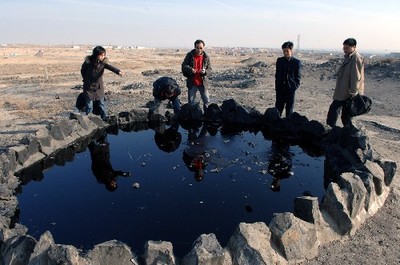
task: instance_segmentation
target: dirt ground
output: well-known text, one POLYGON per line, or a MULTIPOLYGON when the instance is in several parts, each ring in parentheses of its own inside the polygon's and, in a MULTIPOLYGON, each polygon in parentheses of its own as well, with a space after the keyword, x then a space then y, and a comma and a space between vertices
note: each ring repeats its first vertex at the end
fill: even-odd
MULTIPOLYGON (((81 90, 82 80, 80 73, 80 68, 85 56, 91 53, 91 47, 40 47, 19 45, 0 47, 0 113, 0 152, 20 143, 21 139, 52 122, 67 118, 74 109, 75 100, 81 90)), ((226 99, 232 98, 244 105, 254 107, 262 113, 268 108, 274 106, 275 96, 274 85, 275 62, 281 51, 266 50, 209 48, 205 50, 211 57, 211 61, 214 72, 210 88, 211 102, 220 103, 226 99)), ((181 98, 182 103, 187 103, 187 92, 179 66, 188 50, 172 49, 168 50, 144 49, 110 49, 106 51, 111 63, 126 73, 122 78, 110 72, 106 73, 104 77, 107 95, 107 105, 110 115, 144 106, 152 97, 152 83, 160 76, 170 76, 176 79, 181 86, 183 92, 181 98)), ((368 219, 356 234, 320 247, 318 257, 303 264, 400 264, 400 209, 398 205, 400 198, 400 182, 398 172, 392 187, 392 192, 385 204, 374 217, 368 219)), ((355 118, 356 126, 365 127, 376 154, 400 163, 400 62, 393 59, 366 56, 366 94, 373 99, 373 108, 369 114, 355 118)), ((302 84, 296 95, 295 111, 313 120, 324 122, 332 97, 335 81, 334 74, 340 65, 341 53, 335 54, 311 52, 298 52, 294 55, 301 59, 303 64, 302 84)))

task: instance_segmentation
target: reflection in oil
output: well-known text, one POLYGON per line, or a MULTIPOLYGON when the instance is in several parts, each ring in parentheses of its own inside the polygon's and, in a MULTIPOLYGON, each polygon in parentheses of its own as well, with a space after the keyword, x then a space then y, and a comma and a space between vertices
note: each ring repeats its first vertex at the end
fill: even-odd
POLYGON ((109 143, 107 140, 107 134, 105 131, 103 135, 95 140, 91 141, 88 146, 92 162, 91 167, 93 174, 96 178, 98 182, 104 184, 108 191, 115 191, 118 187, 116 178, 119 176, 123 176, 126 177, 132 175, 128 172, 118 170, 114 170, 111 164, 110 157, 110 148, 109 143))
POLYGON ((277 139, 272 141, 271 148, 271 156, 269 162, 268 168, 268 172, 273 176, 273 178, 270 189, 278 193, 280 190, 280 181, 289 177, 293 175, 292 168, 292 158, 294 154, 290 152, 290 147, 289 143, 288 143, 283 140, 277 139))
POLYGON ((93 245, 113 239, 118 239, 140 252, 146 240, 163 240, 173 242, 175 255, 182 256, 189 251, 193 242, 200 234, 215 233, 222 246, 226 244, 239 222, 264 222, 268 224, 275 212, 293 211, 293 199, 308 191, 321 198, 324 193, 323 180, 323 156, 308 156, 305 150, 294 143, 279 140, 256 131, 245 131, 234 126, 221 128, 209 124, 190 126, 161 124, 150 128, 142 125, 140 129, 134 126, 120 130, 112 128, 57 155, 32 169, 27 169, 18 176, 24 180, 19 190, 20 213, 19 222, 28 227, 31 235, 37 238, 47 230, 51 231, 56 242, 62 244, 70 244, 89 250, 93 245), (64 153, 68 160, 75 149, 75 159, 71 162, 61 163, 60 158, 64 153))

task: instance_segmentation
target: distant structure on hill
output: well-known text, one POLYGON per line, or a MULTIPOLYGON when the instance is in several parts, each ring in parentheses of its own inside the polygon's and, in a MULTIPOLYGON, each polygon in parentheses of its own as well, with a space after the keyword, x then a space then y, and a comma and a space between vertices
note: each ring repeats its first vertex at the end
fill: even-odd
POLYGON ((400 52, 391 52, 389 55, 389 57, 396 58, 400 58, 400 52))
POLYGON ((297 51, 301 50, 300 49, 300 34, 298 34, 297 39, 297 51))

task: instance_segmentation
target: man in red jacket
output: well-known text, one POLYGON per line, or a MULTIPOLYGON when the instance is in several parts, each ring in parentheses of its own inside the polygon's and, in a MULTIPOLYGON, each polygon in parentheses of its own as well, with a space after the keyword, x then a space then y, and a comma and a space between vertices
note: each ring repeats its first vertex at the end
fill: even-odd
POLYGON ((203 102, 203 110, 207 109, 209 102, 209 93, 207 87, 208 81, 208 77, 211 73, 212 70, 209 56, 204 52, 205 43, 201 40, 196 40, 194 43, 194 49, 189 52, 186 56, 182 64, 182 71, 183 75, 187 78, 188 98, 188 102, 190 106, 194 106, 197 91, 199 91, 201 97, 203 102))

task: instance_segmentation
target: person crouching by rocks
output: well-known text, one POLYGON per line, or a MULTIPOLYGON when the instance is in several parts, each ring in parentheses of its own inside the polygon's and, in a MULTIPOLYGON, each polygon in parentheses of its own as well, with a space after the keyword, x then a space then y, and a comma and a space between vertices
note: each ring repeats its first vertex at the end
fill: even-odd
POLYGON ((175 114, 177 114, 180 110, 180 103, 179 96, 181 93, 181 91, 178 84, 177 83, 173 78, 169 77, 161 77, 156 80, 153 84, 154 107, 154 108, 153 112, 160 107, 161 103, 165 100, 169 100, 172 104, 173 109, 175 114))
POLYGON ((210 76, 212 70, 209 56, 204 52, 205 43, 201 40, 196 40, 194 43, 194 49, 187 53, 183 62, 181 66, 183 75, 187 78, 188 98, 188 102, 190 106, 194 106, 197 91, 199 91, 201 97, 203 102, 203 112, 208 107, 209 101, 209 94, 207 85, 208 81, 208 76, 210 76))
POLYGON ((85 110, 86 114, 93 112, 93 104, 95 101, 99 109, 99 115, 103 120, 107 120, 107 115, 104 98, 105 98, 105 91, 103 81, 104 68, 105 69, 109 70, 123 77, 124 73, 122 71, 108 63, 108 59, 106 56, 106 50, 101 46, 96 46, 93 50, 92 55, 86 57, 82 65, 81 70, 81 74, 83 78, 83 92, 85 100, 85 110))
POLYGON ((358 94, 364 95, 364 59, 356 50, 357 41, 353 38, 348 38, 343 42, 344 60, 337 73, 337 79, 333 97, 333 101, 330 106, 328 111, 326 123, 331 127, 335 126, 340 113, 341 111, 341 120, 344 126, 352 126, 352 119, 346 107, 346 103, 348 99, 358 94))

